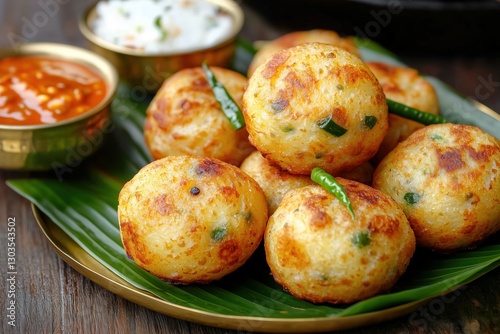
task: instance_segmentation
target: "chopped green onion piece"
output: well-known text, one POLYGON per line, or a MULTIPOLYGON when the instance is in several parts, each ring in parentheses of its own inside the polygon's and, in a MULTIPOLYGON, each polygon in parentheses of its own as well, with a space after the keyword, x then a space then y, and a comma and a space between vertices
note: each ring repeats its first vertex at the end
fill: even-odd
POLYGON ((378 120, 377 117, 373 116, 365 116, 364 123, 364 125, 371 129, 375 126, 378 120))
POLYGON ((123 16, 128 18, 129 16, 130 18, 130 13, 126 11, 125 10, 124 8, 120 7, 118 10, 119 13, 123 15, 123 16))
POLYGON ((448 123, 449 121, 440 115, 436 115, 431 113, 425 112, 419 110, 389 99, 386 99, 387 104, 389 109, 389 112, 399 116, 419 122, 425 125, 444 123, 448 123))
POLYGON ((419 202, 421 198, 422 197, 418 194, 414 193, 406 193, 403 198, 408 204, 413 205, 419 202))
POLYGON ((430 139, 435 140, 441 140, 444 138, 438 134, 432 134, 430 137, 430 139))
POLYGON ((353 220, 355 219, 355 215, 351 205, 350 201, 346 192, 343 186, 335 180, 335 178, 320 168, 318 167, 314 167, 311 173, 311 179, 320 185, 333 195, 338 199, 346 206, 350 213, 353 220))
POLYGON ((244 212, 243 215, 243 217, 246 222, 250 222, 252 217, 252 212, 250 211, 246 212, 244 212))
POLYGON ((347 132, 347 129, 344 128, 339 125, 333 121, 331 115, 328 116, 322 119, 317 123, 320 128, 333 135, 337 137, 341 136, 347 132))
POLYGON ((223 226, 219 227, 218 227, 213 230, 212 231, 210 235, 211 235, 211 239, 217 242, 221 241, 226 235, 227 233, 227 228, 223 226))
POLYGON ((358 247, 358 248, 362 248, 370 244, 371 240, 369 234, 370 233, 364 232, 358 232, 360 233, 356 233, 351 239, 352 243, 358 247))
POLYGON ((245 123, 242 111, 230 95, 222 84, 216 79, 214 74, 208 67, 206 63, 203 63, 202 66, 210 86, 215 97, 221 106, 222 109, 227 118, 230 122, 234 130, 237 130, 245 126, 245 123))
POLYGON ((289 125, 281 127, 281 130, 284 132, 289 132, 294 131, 294 127, 292 126, 289 125))

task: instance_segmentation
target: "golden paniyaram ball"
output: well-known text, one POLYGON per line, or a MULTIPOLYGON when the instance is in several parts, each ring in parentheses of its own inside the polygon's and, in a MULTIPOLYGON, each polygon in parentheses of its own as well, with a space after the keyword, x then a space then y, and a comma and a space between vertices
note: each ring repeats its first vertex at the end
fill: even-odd
MULTIPOLYGON (((240 167, 247 174, 257 181, 265 193, 269 209, 269 215, 273 214, 284 196, 289 190, 309 185, 315 184, 308 175, 304 175, 292 174, 272 164, 261 155, 259 151, 254 151, 244 160, 240 167)), ((368 162, 352 170, 345 172, 337 176, 367 184, 371 184, 373 171, 372 165, 368 162)))
POLYGON ((286 192, 292 189, 314 184, 310 177, 306 175, 300 175, 292 174, 274 165, 270 164, 268 160, 263 157, 258 151, 253 151, 243 162, 240 167, 242 170, 259 183, 265 194, 268 204, 270 216, 275 211, 286 192))
MULTIPOLYGON (((368 66, 380 83, 387 98, 422 111, 434 114, 439 114, 439 102, 437 94, 433 86, 422 76, 415 69, 378 62, 366 62, 368 66)), ((372 160, 376 164, 400 142, 407 138, 410 134, 425 126, 418 122, 392 114, 390 114, 388 119, 389 125, 388 131, 377 153, 372 160)))
POLYGON ((374 173, 373 186, 392 197, 403 209, 414 231, 419 245, 437 251, 446 253, 468 248, 500 230, 500 141, 480 128, 472 125, 447 124, 431 125, 416 131, 402 142, 381 161, 374 173))
POLYGON ((261 242, 268 217, 266 197, 257 182, 233 165, 211 158, 191 156, 171 156, 154 161, 143 168, 122 188, 119 195, 118 214, 121 236, 126 253, 137 265, 163 280, 173 283, 207 283, 219 279, 235 270, 245 263, 261 242))
POLYGON ((369 69, 359 58, 339 47, 320 43, 308 43, 279 51, 258 68, 249 80, 248 85, 243 97, 243 110, 250 141, 261 153, 268 160, 293 174, 309 174, 314 167, 319 167, 333 175, 352 169, 368 161, 377 151, 387 131, 387 106, 381 86, 369 69), (334 135, 323 129, 334 123, 347 131, 340 135, 334 135))
POLYGON ((313 185, 291 190, 286 194, 275 212, 269 219, 264 238, 266 257, 274 279, 295 297, 317 303, 350 303, 371 297, 389 290, 406 270, 415 250, 415 236, 403 212, 394 200, 381 192, 361 183, 340 178, 335 179, 345 188, 355 213, 354 221, 345 205, 320 185, 313 185))
POLYGON ((339 173, 334 177, 340 177, 351 180, 359 182, 367 185, 371 185, 374 169, 372 162, 366 162, 350 170, 339 173))
MULTIPOLYGON (((216 100, 202 68, 198 67, 179 71, 167 79, 161 87, 148 107, 144 130, 145 141, 150 152, 154 159, 175 155, 194 155, 215 158, 238 166, 248 154, 254 150, 248 140, 248 132, 243 128, 235 131, 216 100)), ((240 107, 247 80, 244 76, 231 70, 218 67, 210 66, 210 68, 219 82, 223 84, 231 96, 240 107)))
POLYGON ((378 62, 365 62, 380 83, 387 98, 409 106, 422 111, 434 114, 439 114, 439 103, 436 91, 429 81, 419 74, 417 70, 412 68, 399 66, 378 62))
POLYGON ((392 150, 396 147, 398 143, 404 140, 415 131, 421 129, 426 125, 391 113, 389 113, 388 118, 388 123, 389 125, 387 133, 378 150, 374 157, 370 160, 374 166, 378 165, 383 158, 392 150))
POLYGON ((275 53, 283 49, 284 49, 306 43, 316 42, 334 45, 341 47, 359 57, 359 52, 353 37, 341 37, 336 31, 321 29, 315 29, 311 30, 290 32, 264 44, 257 52, 253 58, 248 68, 247 75, 249 77, 255 72, 256 68, 266 61, 266 59, 270 57, 275 53))

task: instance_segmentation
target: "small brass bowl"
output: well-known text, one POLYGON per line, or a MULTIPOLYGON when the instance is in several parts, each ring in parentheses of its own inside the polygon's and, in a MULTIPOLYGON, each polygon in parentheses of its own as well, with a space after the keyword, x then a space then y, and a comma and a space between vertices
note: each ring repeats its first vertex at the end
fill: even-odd
POLYGON ((96 16, 96 3, 89 7, 79 21, 79 29, 89 43, 89 48, 95 52, 100 54, 113 63, 117 69, 122 80, 130 85, 132 89, 139 89, 147 93, 154 94, 160 87, 165 79, 181 69, 200 66, 204 60, 209 65, 225 67, 230 63, 235 47, 235 42, 237 35, 241 30, 244 22, 244 15, 240 6, 232 0, 207 0, 232 17, 233 21, 232 29, 228 32, 226 40, 207 48, 194 48, 182 52, 162 53, 147 53, 143 51, 116 45, 106 41, 95 35, 92 29, 92 23, 96 16))
POLYGON ((53 169, 59 177, 63 174, 73 170, 87 157, 91 155, 99 149, 107 133, 113 129, 110 118, 110 104, 118 86, 118 75, 112 64, 93 52, 73 46, 53 43, 35 43, 21 45, 14 49, 8 49, 0 50, 0 58, 23 56, 40 56, 76 62, 98 72, 106 82, 107 90, 105 97, 98 105, 75 117, 54 123, 35 125, 12 125, 0 124, 0 169, 15 170, 43 171, 53 169))

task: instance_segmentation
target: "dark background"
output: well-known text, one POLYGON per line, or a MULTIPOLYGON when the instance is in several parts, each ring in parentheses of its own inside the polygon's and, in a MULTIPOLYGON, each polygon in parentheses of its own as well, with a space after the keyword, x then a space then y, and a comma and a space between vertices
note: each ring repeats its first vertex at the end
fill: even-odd
MULTIPOLYGON (((307 1, 263 0, 235 0, 244 7, 246 21, 240 36, 252 41, 276 38, 286 32, 300 29, 329 28, 346 35, 356 35, 356 26, 363 32, 365 28, 380 25, 381 29, 371 37, 399 55, 405 63, 425 73, 439 78, 465 96, 469 96, 499 112, 500 108, 500 79, 499 38, 500 24, 499 3, 495 1, 446 1, 447 9, 441 9, 444 1, 399 1, 404 8, 398 14, 391 14, 391 21, 383 27, 372 14, 389 9, 388 4, 395 1, 336 1, 314 0, 307 1)), ((0 171, 0 265, 2 272, 0 283, 0 315, 1 333, 161 333, 188 334, 241 334, 241 332, 211 327, 184 321, 158 313, 124 299, 95 284, 68 265, 55 253, 37 225, 29 201, 14 193, 5 183, 7 179, 33 177, 36 173, 8 171, 0 171), (10 217, 16 217, 17 311, 17 328, 8 327, 5 309, 7 254, 7 222, 10 217)), ((422 325, 423 315, 419 313, 418 322, 412 321, 411 314, 394 320, 341 332, 345 334, 428 333, 500 333, 500 268, 497 268, 451 295, 437 297, 421 310, 428 312, 427 322, 422 325)), ((77 28, 77 19, 93 0, 0 0, 0 48, 10 48, 9 34, 26 37, 27 42, 49 41, 85 46, 85 41, 77 28), (33 23, 35 18, 44 19, 41 14, 46 12, 40 5, 51 1, 62 3, 57 12, 28 36, 22 34, 27 21, 33 23)))
POLYGON ((438 54, 453 55, 458 53, 472 55, 483 54, 500 55, 500 2, 494 0, 464 1, 368 0, 349 1, 307 0, 290 1, 286 0, 243 0, 244 3, 255 9, 274 25, 303 30, 317 28, 333 29, 344 35, 367 36, 401 54, 438 54))

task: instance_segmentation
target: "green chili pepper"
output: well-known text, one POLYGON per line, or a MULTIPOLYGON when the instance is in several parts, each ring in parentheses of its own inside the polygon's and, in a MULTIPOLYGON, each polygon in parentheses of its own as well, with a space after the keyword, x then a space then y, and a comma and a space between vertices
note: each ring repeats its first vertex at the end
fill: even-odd
POLYGON ((245 126, 244 118, 241 110, 222 84, 216 79, 214 74, 208 67, 206 63, 203 63, 202 66, 210 86, 214 95, 216 99, 219 103, 225 115, 230 122, 234 130, 237 130, 245 126))
POLYGON ((335 180, 335 178, 320 168, 314 167, 311 173, 311 179, 320 185, 332 194, 338 199, 346 206, 350 213, 353 220, 355 219, 355 215, 351 205, 350 201, 346 192, 343 186, 335 180))
POLYGON ((347 132, 347 129, 344 128, 339 125, 333 121, 331 115, 328 116, 322 119, 317 123, 320 128, 333 135, 337 137, 341 136, 347 132))
POLYGON ((448 120, 441 116, 425 112, 419 110, 389 99, 386 99, 387 104, 389 109, 389 112, 399 116, 419 122, 425 125, 444 123, 448 123, 448 120))

